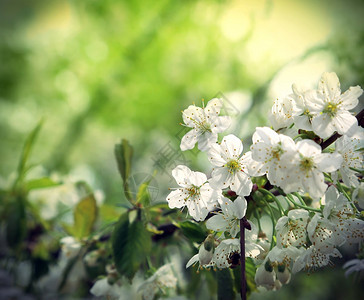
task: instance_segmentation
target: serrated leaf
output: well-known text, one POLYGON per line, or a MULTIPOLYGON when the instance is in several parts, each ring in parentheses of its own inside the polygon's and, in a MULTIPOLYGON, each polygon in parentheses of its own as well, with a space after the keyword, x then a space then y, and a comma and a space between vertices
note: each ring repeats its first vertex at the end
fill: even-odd
POLYGON ((137 219, 133 223, 129 223, 129 213, 124 213, 120 218, 114 229, 112 236, 112 248, 115 265, 119 273, 125 276, 130 280, 132 279, 142 263, 143 263, 151 248, 151 242, 150 235, 141 221, 137 219))
POLYGON ((130 190, 128 184, 128 180, 130 176, 132 163, 133 149, 131 145, 129 144, 127 140, 123 139, 120 144, 116 144, 115 147, 115 155, 117 162, 118 169, 123 181, 124 192, 126 197, 129 201, 133 200, 131 191, 130 190))
POLYGON ((193 242, 202 243, 205 239, 207 235, 207 232, 198 224, 194 222, 188 220, 180 223, 178 225, 182 232, 189 240, 193 242))
POLYGON ((48 177, 44 177, 42 178, 31 180, 26 182, 25 185, 26 190, 30 190, 37 189, 46 188, 60 185, 61 184, 52 180, 48 177))
POLYGON ((75 208, 74 213, 74 222, 73 235, 77 238, 81 239, 81 238, 89 236, 92 231, 94 223, 95 223, 97 215, 97 208, 96 201, 92 193, 91 195, 87 196, 80 200, 80 201, 75 208))

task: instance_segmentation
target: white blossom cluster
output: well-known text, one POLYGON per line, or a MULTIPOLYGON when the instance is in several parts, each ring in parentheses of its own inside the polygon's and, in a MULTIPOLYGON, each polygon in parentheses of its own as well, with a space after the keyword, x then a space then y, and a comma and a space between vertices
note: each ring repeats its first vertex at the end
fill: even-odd
MULTIPOLYGON (((265 177, 270 186, 290 203, 289 209, 285 211, 278 206, 280 215, 275 222, 271 244, 261 237, 259 218, 254 217, 254 222, 245 220, 249 225, 245 229, 245 256, 252 257, 259 266, 256 273, 256 283, 269 289, 278 289, 281 285, 289 282, 291 274, 305 269, 310 270, 328 265, 332 257, 342 257, 338 248, 346 243, 359 243, 364 241, 364 222, 361 218, 356 204, 362 200, 352 201, 355 194, 350 192, 355 188, 357 194, 362 193, 358 173, 363 171, 363 148, 364 132, 351 110, 357 106, 363 91, 359 86, 351 87, 345 92, 341 93, 339 80, 335 73, 324 73, 319 82, 317 90, 303 90, 293 84, 293 94, 275 101, 269 117, 273 127, 257 127, 252 137, 252 143, 249 151, 244 152, 242 141, 235 135, 229 134, 219 139, 218 134, 226 130, 231 122, 229 116, 219 116, 224 100, 215 98, 209 101, 205 107, 189 106, 182 114, 185 126, 192 128, 181 140, 181 151, 192 149, 197 143, 200 150, 205 152, 211 165, 210 177, 200 172, 191 171, 187 166, 179 165, 171 172, 179 187, 169 193, 167 200, 170 208, 187 208, 190 215, 197 221, 204 221, 207 228, 212 232, 200 246, 197 254, 187 263, 187 267, 197 263, 202 267, 226 268, 234 266, 234 255, 240 256, 240 224, 246 213, 248 205, 245 196, 253 201, 251 196, 261 187, 253 184, 257 177, 265 177), (336 134, 340 137, 334 143, 330 143, 326 139, 336 134), (307 205, 303 198, 312 199, 314 207, 307 205), (282 133, 295 131, 295 136, 290 136, 282 133), (292 194, 300 198, 301 202, 295 202, 292 194), (228 197, 229 193, 235 197, 228 197), (259 231, 256 225, 258 221, 259 231)), ((272 209, 272 204, 267 203, 267 209, 272 209)), ((270 190, 264 191, 274 197, 270 190)))

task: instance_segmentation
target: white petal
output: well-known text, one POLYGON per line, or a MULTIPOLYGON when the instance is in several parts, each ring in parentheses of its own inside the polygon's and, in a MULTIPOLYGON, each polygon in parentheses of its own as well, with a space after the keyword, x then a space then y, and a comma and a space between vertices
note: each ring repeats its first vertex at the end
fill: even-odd
POLYGON ((220 133, 224 131, 230 127, 231 123, 231 118, 228 116, 218 116, 220 117, 215 117, 210 119, 211 125, 211 129, 213 133, 220 133))
POLYGON ((341 107, 346 110, 350 110, 354 108, 358 105, 359 101, 358 98, 362 95, 363 91, 360 86, 356 86, 354 87, 350 87, 346 92, 341 95, 341 107))
POLYGON ((210 149, 211 145, 215 144, 217 141, 217 139, 218 135, 214 133, 206 132, 205 132, 197 137, 198 145, 198 149, 201 151, 207 151, 210 149))
POLYGON ((247 173, 249 175, 255 177, 261 176, 265 174, 267 169, 266 168, 263 163, 257 161, 252 158, 252 153, 253 152, 249 151, 243 155, 239 161, 242 167, 243 171, 247 173))
POLYGON ((318 88, 319 91, 331 100, 339 98, 341 93, 340 87, 340 83, 336 73, 332 72, 331 73, 325 72, 322 76, 319 83, 318 88))
POLYGON ((221 214, 217 214, 206 221, 206 227, 211 230, 218 231, 216 232, 225 231, 228 225, 228 220, 221 214))
POLYGON ((234 202, 235 208, 235 212, 236 216, 238 219, 242 219, 245 215, 247 207, 247 203, 246 199, 239 196, 234 202))
POLYGON ((308 176, 304 176, 303 179, 303 184, 305 191, 307 191, 314 200, 317 200, 321 198, 324 194, 327 188, 327 186, 324 181, 324 174, 316 170, 312 170, 308 176))
POLYGON ((195 145, 197 141, 198 131, 194 129, 192 129, 182 137, 180 147, 181 150, 184 151, 194 148, 195 145))
POLYGON ((178 165, 177 167, 172 170, 172 175, 175 179, 178 185, 184 187, 188 186, 190 183, 190 179, 192 172, 187 166, 182 165, 178 165))
POLYGON ((253 185, 251 180, 249 176, 242 171, 237 171, 233 176, 230 185, 231 190, 235 191, 238 195, 243 196, 247 196, 250 194, 253 185))
POLYGON ((186 269, 190 267, 192 265, 199 261, 199 255, 197 254, 195 255, 188 261, 186 265, 186 269))
POLYGON ((337 153, 322 153, 322 154, 315 156, 314 161, 316 164, 319 170, 323 172, 333 172, 340 168, 341 165, 343 160, 341 154, 337 153))
POLYGON ((200 199, 198 199, 194 201, 188 201, 187 204, 188 211, 191 216, 197 221, 203 221, 206 217, 209 211, 208 211, 207 207, 203 206, 201 206, 200 199))
POLYGON ((320 114, 322 115, 318 115, 312 119, 312 127, 314 132, 319 136, 324 139, 329 137, 329 136, 333 135, 336 130, 336 128, 333 124, 332 119, 329 115, 325 114, 320 114))
POLYGON ((211 164, 214 166, 222 167, 223 166, 227 163, 229 159, 227 157, 225 152, 221 150, 221 146, 217 144, 212 144, 208 153, 208 158, 211 164))
POLYGON ((194 105, 190 105, 189 107, 182 112, 183 120, 185 124, 189 127, 195 127, 196 123, 196 121, 199 122, 201 122, 203 118, 203 109, 194 105))
POLYGON ((167 198, 166 199, 170 208, 180 208, 184 206, 185 206, 186 202, 185 200, 187 196, 187 193, 182 189, 178 189, 173 191, 167 196, 167 198))
POLYGON ((297 148, 300 153, 304 156, 307 157, 311 157, 317 155, 321 153, 321 148, 318 144, 311 140, 302 140, 297 143, 297 148))
POLYGON ((280 141, 277 133, 268 127, 257 127, 255 132, 253 135, 252 139, 253 143, 262 142, 263 142, 270 145, 278 143, 280 141))
POLYGON ((235 159, 239 157, 243 150, 243 146, 241 141, 239 138, 232 134, 229 135, 224 137, 221 143, 221 150, 226 153, 226 156, 232 159, 232 158, 236 158, 235 159))
POLYGON ((229 173, 228 169, 224 167, 222 168, 217 168, 213 170, 211 175, 212 177, 209 181, 210 184, 212 188, 217 189, 222 189, 228 187, 231 181, 231 173, 229 173))
POLYGON ((204 110, 205 114, 208 116, 215 116, 219 115, 221 108, 223 104, 223 99, 219 98, 212 98, 207 104, 204 110))
POLYGON ((339 134, 346 134, 350 135, 350 133, 348 134, 349 131, 355 129, 358 123, 356 117, 352 115, 347 111, 340 111, 332 120, 333 125, 336 129, 339 134))

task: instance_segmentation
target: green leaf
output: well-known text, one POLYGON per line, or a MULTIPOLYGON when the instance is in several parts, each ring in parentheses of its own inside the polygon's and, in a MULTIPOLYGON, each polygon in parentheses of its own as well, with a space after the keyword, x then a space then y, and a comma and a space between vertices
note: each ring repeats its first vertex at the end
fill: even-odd
POLYGON ((141 265, 145 260, 151 249, 151 242, 150 235, 138 217, 133 223, 129 223, 129 213, 124 213, 120 218, 114 229, 111 240, 112 240, 112 249, 116 268, 121 275, 124 275, 131 280, 141 265))
POLYGON ((218 295, 218 300, 226 300, 235 299, 235 292, 233 286, 233 280, 231 272, 229 268, 225 268, 227 269, 222 269, 217 271, 217 275, 218 295))
POLYGON ((145 207, 149 207, 150 203, 150 195, 148 189, 148 185, 149 187, 150 179, 149 181, 142 183, 139 188, 137 194, 137 201, 135 202, 142 204, 144 208, 145 207))
POLYGON ((205 239, 207 235, 207 232, 198 224, 194 222, 187 220, 176 225, 181 229, 181 230, 184 235, 190 240, 193 242, 202 243, 205 239))
POLYGON ((130 190, 128 184, 128 180, 130 176, 132 163, 133 149, 131 145, 129 144, 127 140, 123 139, 120 144, 116 144, 115 147, 115 155, 117 162, 118 169, 123 180, 123 184, 124 190, 125 195, 128 200, 131 201, 133 200, 131 191, 130 190))
POLYGON ((92 193, 80 200, 80 201, 77 205, 74 211, 74 220, 73 235, 77 238, 81 239, 81 238, 89 236, 91 234, 97 215, 97 208, 96 201, 92 193))
POLYGON ((31 132, 27 138, 24 144, 19 162, 17 170, 18 174, 18 176, 15 182, 16 183, 21 182, 24 177, 26 170, 26 165, 30 155, 32 148, 41 128, 44 120, 40 120, 36 126, 31 132))
POLYGON ((56 182, 52 180, 48 177, 44 177, 42 178, 31 180, 26 182, 25 185, 26 190, 30 190, 37 189, 46 188, 60 185, 61 183, 56 182))

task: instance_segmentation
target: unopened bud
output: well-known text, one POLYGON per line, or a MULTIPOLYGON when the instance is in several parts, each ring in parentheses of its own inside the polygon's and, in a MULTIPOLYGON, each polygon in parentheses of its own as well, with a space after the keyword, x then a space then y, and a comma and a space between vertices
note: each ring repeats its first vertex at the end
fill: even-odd
POLYGON ((288 268, 285 267, 283 271, 280 271, 280 266, 278 266, 277 279, 283 284, 288 284, 291 278, 291 274, 288 269, 288 268))
POLYGON ((265 266, 266 264, 258 267, 258 268, 255 275, 255 281, 258 286, 262 286, 270 290, 272 290, 275 286, 276 277, 275 273, 272 267, 272 271, 267 271, 265 266))

